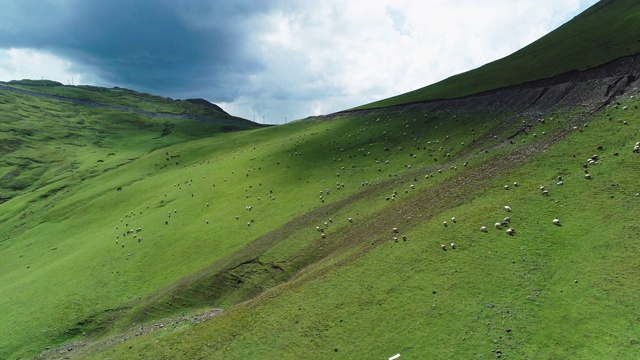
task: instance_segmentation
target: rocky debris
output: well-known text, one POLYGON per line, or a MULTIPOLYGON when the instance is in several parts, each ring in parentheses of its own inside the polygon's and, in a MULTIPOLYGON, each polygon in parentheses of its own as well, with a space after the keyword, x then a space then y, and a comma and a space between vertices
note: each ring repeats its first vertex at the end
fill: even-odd
POLYGON ((96 342, 92 342, 89 340, 78 341, 54 348, 48 347, 35 358, 38 359, 54 360, 71 359, 77 359, 82 358, 82 352, 73 351, 77 349, 80 350, 84 348, 101 351, 122 343, 132 338, 150 333, 162 329, 173 329, 186 323, 191 324, 197 324, 208 320, 216 316, 225 310, 217 308, 210 308, 203 313, 192 315, 187 315, 171 318, 162 319, 150 325, 132 325, 129 331, 113 337, 96 342))

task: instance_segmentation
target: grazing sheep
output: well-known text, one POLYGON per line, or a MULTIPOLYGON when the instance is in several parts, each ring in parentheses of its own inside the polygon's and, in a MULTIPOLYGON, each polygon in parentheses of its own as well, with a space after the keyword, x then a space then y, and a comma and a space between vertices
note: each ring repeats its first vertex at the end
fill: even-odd
POLYGON ((545 190, 542 191, 542 195, 548 196, 549 195, 549 191, 545 189, 545 190))
POLYGON ((637 142, 634 147, 633 149, 633 153, 640 153, 640 142, 637 142))
POLYGON ((495 225, 496 229, 500 229, 502 225, 502 224, 497 222, 496 224, 495 222, 495 225))
POLYGON ((351 217, 347 220, 351 223, 353 222, 353 219, 351 217))
POLYGON ((560 220, 556 218, 554 219, 553 220, 553 224, 558 225, 560 225, 560 220))
POLYGON ((451 219, 453 223, 456 223, 456 219, 457 218, 453 217, 451 219))
POLYGON ((451 248, 455 250, 456 248, 455 244, 453 242, 450 244, 451 248))
POLYGON ((518 187, 520 185, 516 182, 513 183, 514 187, 518 187))
POLYGON ((515 230, 514 228, 510 228, 506 230, 506 233, 509 235, 513 235, 515 234, 515 230))
POLYGON ((504 189, 507 190, 509 190, 509 185, 504 185, 504 189))
POLYGON ((448 225, 446 221, 444 221, 443 224, 444 227, 447 227, 448 225))
POLYGON ((584 175, 585 179, 591 179, 591 174, 588 173, 584 175))
POLYGON ((487 230, 487 227, 485 226, 481 226, 480 230, 481 232, 485 232, 486 234, 487 230))
POLYGON ((507 224, 510 223, 511 220, 510 217, 505 217, 503 220, 503 224, 507 224))
POLYGON ((394 233, 398 233, 399 232, 398 228, 394 227, 392 230, 394 233))
POLYGON ((446 249, 446 245, 442 244, 444 245, 441 245, 441 249, 444 251, 448 250, 446 249))
POLYGON ((509 207, 511 206, 504 206, 505 211, 510 212, 513 210, 509 207))

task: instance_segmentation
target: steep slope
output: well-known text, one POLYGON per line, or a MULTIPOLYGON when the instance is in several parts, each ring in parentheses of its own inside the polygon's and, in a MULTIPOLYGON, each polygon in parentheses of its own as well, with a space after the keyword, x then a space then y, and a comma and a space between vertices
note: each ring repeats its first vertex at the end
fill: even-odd
POLYGON ((640 53, 640 3, 634 0, 602 0, 557 29, 522 49, 506 57, 465 73, 453 76, 438 83, 387 99, 361 106, 355 109, 375 108, 434 99, 454 98, 546 78, 550 78, 561 74, 593 68, 606 63, 614 59, 640 53))
MULTIPOLYGON (((189 122, 181 141, 160 144, 149 134, 160 130, 151 120, 137 117, 128 134, 141 140, 119 144, 139 155, 105 172, 95 172, 62 188, 56 183, 21 191, 0 207, 0 306, 9 316, 0 319, 0 358, 113 358, 118 359, 175 358, 384 358, 400 353, 409 358, 634 358, 640 347, 638 288, 634 281, 639 274, 636 215, 640 209, 640 155, 632 150, 640 138, 639 65, 636 57, 625 57, 593 69, 463 97, 341 113, 278 126, 224 134, 212 131, 202 139, 201 123, 189 122)), ((17 106, 13 117, 34 122, 63 111, 46 100, 29 108, 31 101, 21 98, 26 107, 17 106)), ((79 145, 58 139, 59 147, 79 145)), ((116 141, 110 133, 102 141, 116 141)), ((44 131, 33 123, 28 128, 44 131)))
MULTIPOLYGON (((620 66, 620 60, 603 69, 534 87, 530 84, 464 98, 343 114, 240 134, 241 138, 225 139, 233 148, 213 153, 221 145, 202 141, 190 144, 190 165, 172 175, 164 172, 158 181, 140 179, 140 188, 166 181, 159 194, 166 192, 178 211, 169 218, 170 225, 184 211, 188 219, 179 220, 179 230, 153 229, 153 239, 161 249, 134 249, 127 272, 145 282, 168 276, 161 269, 169 266, 175 275, 148 296, 126 303, 129 315, 122 315, 124 330, 134 322, 135 336, 121 343, 107 336, 101 341, 93 338, 41 354, 45 357, 67 356, 105 358, 328 358, 383 358, 399 352, 416 358, 485 357, 503 353, 507 356, 579 357, 615 355, 624 358, 636 353, 640 334, 615 320, 638 310, 633 294, 639 290, 627 281, 637 275, 637 247, 627 241, 634 236, 633 214, 639 209, 639 183, 634 175, 640 168, 640 157, 631 150, 640 137, 639 95, 637 67, 620 66), (185 312, 201 311, 209 305, 230 310, 194 327, 176 317, 185 312), (593 178, 585 179, 584 162, 598 152, 597 162, 587 169, 593 178), (136 272, 137 267, 148 269, 156 262, 151 278, 136 272), (497 230, 494 225, 511 216, 511 223, 497 230), (192 264, 191 268, 174 258, 178 252, 192 264), (610 345, 619 336, 628 339, 623 346, 610 345), (509 225, 517 230, 512 237, 504 232, 509 225), (608 225, 593 226, 604 215, 608 225), (586 313, 603 314, 587 321, 586 313), (148 260, 133 257, 142 250, 148 260), (180 246, 170 244, 167 239, 179 239, 180 246), (553 225, 553 218, 561 219, 561 226, 553 225), (514 209, 506 214, 505 204, 514 209)), ((101 323, 82 320, 75 324, 78 332, 101 323)), ((119 206, 120 213, 143 203, 140 199, 119 206)), ((153 205, 139 221, 158 217, 153 205)))

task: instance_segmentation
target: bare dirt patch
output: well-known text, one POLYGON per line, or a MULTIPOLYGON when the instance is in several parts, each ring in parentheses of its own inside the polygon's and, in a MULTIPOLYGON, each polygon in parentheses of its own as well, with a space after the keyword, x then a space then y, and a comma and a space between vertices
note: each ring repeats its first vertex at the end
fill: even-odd
POLYGON ((97 341, 87 340, 78 341, 53 348, 48 348, 37 356, 36 359, 56 360, 75 359, 82 359, 86 353, 97 351, 101 351, 100 352, 138 336, 145 335, 158 330, 173 329, 186 325, 191 325, 200 323, 209 320, 223 312, 223 309, 215 308, 211 308, 202 313, 193 315, 187 315, 162 319, 156 321, 151 324, 139 325, 132 325, 128 331, 118 335, 97 341))

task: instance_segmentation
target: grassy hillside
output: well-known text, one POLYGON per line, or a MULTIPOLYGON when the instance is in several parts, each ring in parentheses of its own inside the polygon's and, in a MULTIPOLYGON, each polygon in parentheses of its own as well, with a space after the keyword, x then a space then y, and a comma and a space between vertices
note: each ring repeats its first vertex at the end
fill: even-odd
MULTIPOLYGON (((31 211, 58 219, 29 226, 3 243, 3 293, 14 294, 3 306, 14 314, 2 336, 21 354, 32 354, 62 341, 97 340, 96 346, 78 346, 68 353, 78 358, 329 358, 384 358, 399 352, 412 358, 493 358, 498 349, 507 357, 558 358, 633 358, 639 347, 637 288, 633 281, 638 273, 635 215, 640 207, 638 173, 640 156, 630 150, 640 138, 639 100, 632 99, 589 120, 589 127, 581 127, 586 115, 577 110, 548 115, 545 122, 511 113, 372 113, 365 116, 303 122, 192 141, 157 151, 119 168, 109 179, 135 178, 120 194, 99 177, 82 183, 83 190, 63 195, 52 211, 48 201, 39 201, 31 211), (156 326, 161 329, 100 351, 100 335, 156 326), (211 306, 227 309, 222 315, 198 325, 164 319, 198 312, 211 306), (153 171, 168 154, 180 154, 184 165, 153 171), (132 228, 142 227, 140 243, 121 232, 126 222, 132 228), (592 179, 584 179, 583 162, 598 152, 598 163, 589 167, 592 179), (512 138, 521 125, 513 116, 536 125, 512 138), (512 223, 498 230, 494 225, 510 215, 512 223), (509 225, 517 230, 512 237, 504 232, 509 225), (584 129, 571 131, 574 123, 584 129), (550 191, 543 196, 540 185, 550 191), (551 223, 559 217, 561 226, 551 223)), ((13 218, 8 221, 14 230, 25 219, 13 218)))
POLYGON ((186 115, 211 119, 230 120, 249 125, 247 120, 230 115, 216 105, 202 99, 175 100, 155 95, 137 92, 132 90, 117 87, 109 89, 101 87, 81 85, 77 86, 65 86, 57 82, 45 80, 22 80, 18 81, 11 81, 4 84, 12 87, 60 97, 115 106, 121 106, 149 112, 186 115))
POLYGON ((450 77, 440 82, 400 95, 361 106, 355 109, 383 107, 434 99, 454 98, 540 79, 547 78, 572 71, 592 68, 619 57, 640 53, 640 3, 634 0, 602 0, 562 26, 522 49, 506 57, 470 71, 450 77))
MULTIPOLYGON (((241 120, 234 129, 220 123, 151 116, 125 109, 96 107, 0 89, 0 198, 0 358, 60 359, 298 359, 303 358, 384 359, 401 352, 403 358, 433 359, 458 358, 635 358, 640 349, 639 258, 637 215, 640 211, 640 154, 632 150, 640 138, 640 94, 636 80, 626 77, 521 92, 459 105, 445 103, 386 108, 309 119, 275 127, 249 127, 241 120), (589 87, 593 93, 575 94, 589 87)), ((63 87, 53 83, 18 82, 10 86, 149 112, 184 113, 184 103, 120 89, 63 87)), ((199 100, 192 103, 215 118, 220 111, 199 100)), ((628 2, 599 2, 605 16, 609 7, 628 2)))
MULTIPOLYGON (((0 106, 2 110, 0 126, 0 203, 20 194, 48 185, 60 189, 90 177, 95 177, 130 162, 151 151, 174 144, 234 129, 230 124, 238 123, 235 129, 243 129, 253 124, 243 119, 234 120, 232 116, 219 111, 209 112, 208 117, 223 119, 225 126, 214 122, 202 124, 179 118, 156 118, 129 111, 81 105, 9 91, 0 91, 0 106)), ((58 86, 48 86, 49 92, 67 96, 82 93, 82 100, 123 106, 135 105, 138 110, 170 112, 179 110, 178 102, 133 92, 99 88, 88 90, 58 86), (119 100, 106 101, 107 95, 119 100), (148 98, 145 102, 140 98, 148 98)), ((193 109, 186 111, 205 116, 204 106, 193 102, 193 109)))

